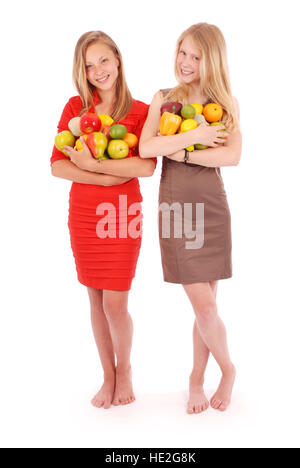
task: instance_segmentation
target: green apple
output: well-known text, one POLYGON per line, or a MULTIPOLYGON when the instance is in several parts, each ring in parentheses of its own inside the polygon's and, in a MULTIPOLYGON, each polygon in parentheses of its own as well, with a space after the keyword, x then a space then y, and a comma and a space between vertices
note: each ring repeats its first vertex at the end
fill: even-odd
POLYGON ((55 145, 58 150, 62 152, 67 156, 68 156, 68 154, 64 152, 64 147, 65 145, 69 146, 74 147, 75 143, 75 138, 73 134, 69 131, 65 130, 67 131, 63 131, 57 134, 55 138, 55 145))
POLYGON ((129 147, 127 143, 125 141, 116 139, 115 140, 111 140, 108 145, 107 151, 109 156, 113 159, 119 159, 126 158, 129 152, 129 147))

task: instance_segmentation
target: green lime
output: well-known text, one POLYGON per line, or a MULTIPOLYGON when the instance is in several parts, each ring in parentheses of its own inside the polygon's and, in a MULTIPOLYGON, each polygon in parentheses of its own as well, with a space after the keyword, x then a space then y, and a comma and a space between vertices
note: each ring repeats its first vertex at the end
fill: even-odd
POLYGON ((208 146, 200 144, 195 144, 195 148, 196 150, 200 150, 207 149, 208 147, 208 146))
POLYGON ((112 139, 116 139, 121 140, 124 138, 127 133, 127 129, 124 125, 120 124, 114 124, 116 125, 112 125, 109 131, 109 135, 112 139))
MULTIPOLYGON (((212 126, 217 126, 224 125, 223 122, 219 121, 217 122, 213 122, 209 124, 212 126)), ((227 130, 225 129, 220 129, 222 130, 217 130, 220 131, 224 132, 227 130)))
POLYGON ((181 116, 185 119, 192 119, 194 118, 196 114, 196 110, 195 109, 192 105, 185 105, 187 106, 183 106, 181 110, 181 116))

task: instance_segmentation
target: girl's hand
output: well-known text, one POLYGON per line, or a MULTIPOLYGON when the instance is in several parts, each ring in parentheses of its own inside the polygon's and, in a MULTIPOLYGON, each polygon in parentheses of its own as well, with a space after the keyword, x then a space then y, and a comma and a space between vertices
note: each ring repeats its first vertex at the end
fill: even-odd
POLYGON ((91 165, 95 160, 92 155, 83 137, 80 137, 80 140, 83 147, 83 151, 78 151, 76 147, 74 148, 73 148, 69 146, 64 146, 64 151, 69 155, 70 159, 75 165, 81 169, 86 170, 90 170, 88 169, 92 166, 91 165))
POLYGON ((223 140, 229 136, 227 131, 221 132, 219 131, 227 128, 223 124, 214 126, 210 125, 206 122, 202 122, 198 127, 190 131, 190 134, 193 135, 194 144, 198 143, 204 145, 211 147, 216 147, 220 144, 222 144, 227 140, 223 140))
POLYGON ((184 162, 185 151, 183 149, 172 154, 165 156, 166 157, 175 161, 180 162, 184 162))

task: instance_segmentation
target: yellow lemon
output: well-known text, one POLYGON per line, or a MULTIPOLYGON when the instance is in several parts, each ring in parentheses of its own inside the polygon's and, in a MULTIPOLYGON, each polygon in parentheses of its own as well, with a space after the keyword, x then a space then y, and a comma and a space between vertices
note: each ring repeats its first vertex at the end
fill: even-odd
POLYGON ((180 129, 181 132, 186 132, 195 129, 197 126, 197 122, 193 119, 187 119, 182 122, 180 129))
MULTIPOLYGON (((75 145, 77 149, 78 152, 83 151, 83 147, 81 142, 79 137, 76 141, 76 144, 75 145)), ((85 141, 86 141, 88 136, 87 134, 84 134, 82 135, 85 141)))
POLYGON ((195 151, 193 150, 195 149, 194 145, 188 147, 185 149, 189 152, 195 151))
POLYGON ((196 114, 202 114, 203 110, 203 106, 201 104, 197 104, 198 103, 194 104, 190 104, 195 108, 196 114))
POLYGON ((109 126, 113 124, 114 122, 114 121, 109 115, 103 114, 98 114, 99 119, 100 118, 102 125, 109 125, 109 126))

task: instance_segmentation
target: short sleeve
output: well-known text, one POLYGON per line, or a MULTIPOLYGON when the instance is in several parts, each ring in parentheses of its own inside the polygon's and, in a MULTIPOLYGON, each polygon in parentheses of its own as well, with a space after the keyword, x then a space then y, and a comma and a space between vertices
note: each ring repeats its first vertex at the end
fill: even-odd
MULTIPOLYGON (((61 133, 60 132, 65 130, 69 130, 68 125, 69 122, 72 118, 76 116, 76 114, 73 109, 71 102, 72 97, 67 103, 64 108, 59 121, 57 128, 57 133, 61 133)), ((68 156, 67 156, 62 152, 57 149, 55 145, 53 147, 52 155, 50 160, 51 166, 55 161, 60 160, 69 160, 68 156)))
MULTIPOLYGON (((138 122, 135 132, 135 133, 139 140, 140 138, 144 124, 145 124, 148 115, 149 107, 150 107, 149 105, 145 105, 144 107, 144 111, 141 115, 138 122)), ((157 165, 157 158, 149 158, 153 160, 155 164, 155 169, 157 165)))

